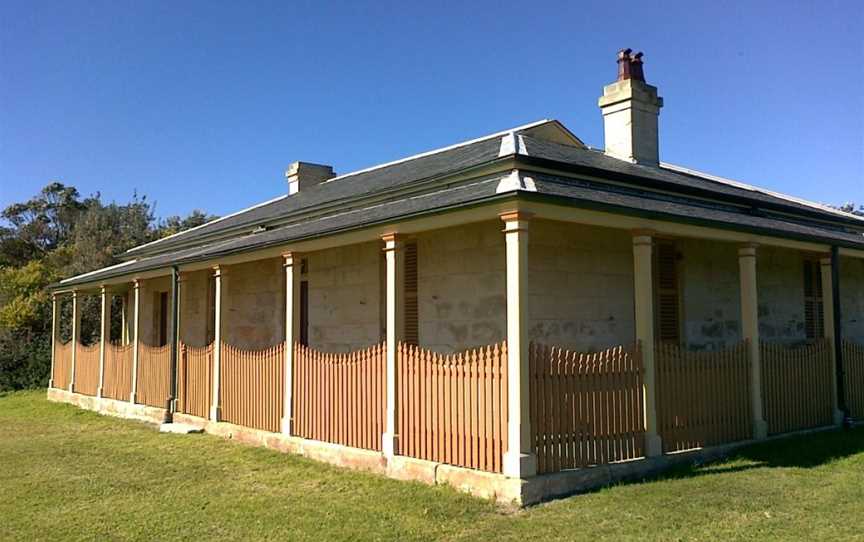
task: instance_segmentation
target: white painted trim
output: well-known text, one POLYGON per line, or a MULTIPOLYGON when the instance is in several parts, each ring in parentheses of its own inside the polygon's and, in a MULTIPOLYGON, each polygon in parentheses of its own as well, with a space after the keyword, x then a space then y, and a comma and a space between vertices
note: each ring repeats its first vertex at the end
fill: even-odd
POLYGON ((352 176, 383 168, 424 157, 432 155, 494 138, 505 136, 512 133, 526 130, 556 121, 549 119, 544 119, 538 121, 481 137, 440 148, 409 156, 404 158, 359 170, 341 175, 328 180, 324 184, 331 183, 352 176))
POLYGON ((496 194, 504 193, 518 190, 532 192, 536 192, 537 191, 534 179, 531 177, 523 175, 519 170, 514 170, 508 175, 501 178, 496 188, 496 194))
POLYGON ((703 178, 708 180, 746 190, 760 193, 792 202, 811 207, 818 210, 831 213, 836 215, 854 219, 864 223, 864 217, 862 217, 833 208, 829 206, 773 191, 751 185, 730 179, 710 174, 693 169, 660 161, 660 167, 666 169, 679 173, 687 174, 703 178))
POLYGON ((139 260, 129 260, 131 261, 124 262, 110 266, 102 268, 89 272, 81 274, 61 280, 60 284, 66 283, 70 281, 83 278, 94 274, 103 272, 108 270, 115 269, 130 265, 134 263, 139 260))
POLYGON ((269 204, 279 201, 288 197, 288 194, 284 194, 261 203, 256 204, 241 210, 237 211, 202 224, 167 236, 129 249, 126 253, 130 254, 141 249, 184 234, 197 230, 206 226, 214 224, 224 220, 244 213, 269 204))
MULTIPOLYGON (((487 140, 540 126, 558 121, 551 119, 544 119, 509 129, 451 145, 416 154, 403 158, 336 176, 320 184, 330 183, 353 176, 439 153, 487 140)), ((204 227, 286 198, 291 195, 285 194, 264 202, 224 216, 201 225, 129 249, 126 254, 131 254, 141 249, 204 227)), ((524 143, 521 139, 518 146, 521 154, 526 154, 524 143)))

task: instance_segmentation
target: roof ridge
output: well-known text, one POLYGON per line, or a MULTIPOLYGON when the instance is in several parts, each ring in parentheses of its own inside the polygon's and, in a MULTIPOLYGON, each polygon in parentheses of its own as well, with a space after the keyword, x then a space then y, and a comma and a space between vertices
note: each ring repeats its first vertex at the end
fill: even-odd
MULTIPOLYGON (((443 152, 511 134, 553 122, 553 119, 543 119, 469 140, 464 141, 451 145, 416 154, 396 160, 357 170, 331 178, 320 184, 323 185, 363 173, 380 169, 443 152)), ((239 215, 260 207, 271 204, 289 197, 288 193, 226 215, 205 223, 132 248, 126 251, 125 254, 133 254, 144 248, 156 245, 162 242, 188 233, 239 215)), ((524 149, 524 144, 517 147, 524 149)))
POLYGON ((322 184, 330 183, 359 174, 368 172, 432 155, 498 137, 502 137, 549 123, 555 121, 552 119, 543 119, 538 121, 515 127, 451 145, 412 155, 399 159, 343 174, 329 179, 322 184))

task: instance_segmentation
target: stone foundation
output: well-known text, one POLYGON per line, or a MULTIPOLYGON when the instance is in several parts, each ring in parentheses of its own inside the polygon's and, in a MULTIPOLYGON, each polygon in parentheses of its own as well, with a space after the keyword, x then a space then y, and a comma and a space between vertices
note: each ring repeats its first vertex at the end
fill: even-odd
MULTIPOLYGON (((217 422, 181 413, 174 413, 173 418, 175 423, 202 429, 206 433, 250 445, 265 447, 279 452, 295 454, 340 467, 369 472, 405 481, 417 481, 432 485, 446 484, 477 497, 489 499, 504 505, 526 506, 557 498, 581 493, 620 482, 641 480, 655 476, 675 466, 715 461, 724 458, 737 449, 756 442, 751 440, 653 457, 535 476, 527 479, 515 479, 499 474, 475 470, 403 456, 396 456, 389 460, 380 452, 348 447, 336 444, 288 436, 224 422, 217 422)), ((165 419, 166 410, 109 399, 99 399, 56 389, 48 389, 48 400, 56 402, 64 402, 107 415, 159 424, 165 419)), ((835 429, 835 426, 771 437, 771 440, 798 434, 835 429)))
POLYGON ((106 398, 101 398, 73 393, 63 389, 49 388, 47 394, 48 401, 72 404, 80 408, 93 411, 102 414, 156 424, 160 424, 165 420, 166 414, 165 409, 106 398))

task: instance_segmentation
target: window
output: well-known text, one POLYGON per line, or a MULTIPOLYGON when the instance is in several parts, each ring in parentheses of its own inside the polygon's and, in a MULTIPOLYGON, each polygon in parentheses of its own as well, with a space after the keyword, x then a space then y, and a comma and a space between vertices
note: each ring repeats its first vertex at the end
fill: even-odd
POLYGON ((804 297, 805 303, 804 307, 806 339, 816 339, 824 336, 824 319, 823 296, 821 269, 821 262, 817 259, 806 259, 803 263, 804 297))
POLYGON ((418 269, 418 252, 416 240, 405 243, 404 288, 404 322, 403 339, 406 344, 419 345, 418 269))
POLYGON ((654 261, 656 339, 660 342, 680 343, 681 339, 680 304, 680 296, 679 291, 680 285, 678 263, 678 252, 674 243, 666 241, 658 241, 655 247, 655 263, 654 261))

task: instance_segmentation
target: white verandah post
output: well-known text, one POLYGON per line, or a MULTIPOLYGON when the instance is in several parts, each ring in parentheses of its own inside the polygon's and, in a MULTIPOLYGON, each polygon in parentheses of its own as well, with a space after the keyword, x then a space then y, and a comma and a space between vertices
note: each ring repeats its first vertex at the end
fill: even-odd
MULTIPOLYGON (((836 375, 838 371, 835 346, 834 306, 833 291, 832 262, 830 256, 820 259, 820 266, 822 285, 823 319, 823 333, 825 338, 829 340, 831 353, 832 365, 832 375, 836 375)), ((832 377, 834 384, 832 387, 832 404, 833 420, 836 425, 842 425, 844 418, 844 413, 839 407, 839 402, 840 390, 838 389, 839 381, 836 377, 832 377)))
POLYGON ((72 349, 71 360, 70 379, 68 387, 69 391, 74 393, 78 345, 80 341, 81 305, 79 299, 78 290, 74 290, 72 296, 73 311, 72 332, 72 349))
POLYGON ((110 333, 110 297, 106 287, 102 286, 100 290, 101 301, 100 322, 100 346, 99 371, 97 393, 97 398, 103 398, 104 375, 105 369, 106 348, 110 333))
POLYGON ((52 294, 52 319, 51 352, 51 371, 49 377, 49 381, 48 388, 55 388, 54 378, 56 359, 56 353, 59 331, 59 319, 60 317, 59 302, 57 294, 52 294))
POLYGON ((210 411, 210 419, 213 421, 220 421, 221 417, 220 394, 221 350, 223 319, 224 318, 223 311, 224 284, 226 272, 223 266, 213 266, 215 287, 215 313, 214 332, 213 355, 213 390, 212 403, 210 411))
POLYGON ((300 275, 299 262, 299 256, 291 252, 283 253, 285 276, 285 344, 284 377, 283 414, 281 425, 281 432, 289 437, 292 433, 293 427, 293 374, 294 346, 299 336, 299 301, 300 275))
POLYGON ((748 347, 751 364, 750 384, 751 388, 751 404, 753 432, 753 439, 766 439, 768 429, 763 412, 761 357, 758 318, 757 258, 757 245, 749 244, 739 249, 739 271, 740 281, 742 333, 743 337, 748 343, 748 347))
POLYGON ((654 303, 653 262, 653 232, 636 231, 633 238, 634 272, 634 302, 636 339, 640 342, 644 372, 643 387, 643 404, 645 435, 645 455, 652 458, 663 454, 662 440, 659 434, 657 414, 657 388, 656 377, 654 303))
POLYGON ((404 302, 402 288, 404 280, 404 256, 403 243, 395 233, 382 236, 386 261, 386 398, 385 431, 382 437, 382 451, 385 457, 390 458, 399 453, 399 446, 397 430, 397 414, 396 379, 397 355, 398 344, 402 337, 404 312, 403 307, 404 302))
POLYGON ((133 311, 132 324, 133 328, 132 332, 133 348, 132 383, 130 397, 130 402, 134 404, 137 399, 138 368, 139 354, 139 334, 140 312, 140 280, 133 280, 133 311))
POLYGON ((501 214, 500 219, 505 223, 506 264, 508 381, 507 385, 508 423, 507 450, 503 459, 503 472, 507 477, 526 478, 535 475, 537 471, 537 463, 531 440, 529 382, 529 349, 527 319, 528 226, 531 215, 524 212, 515 211, 501 214))

